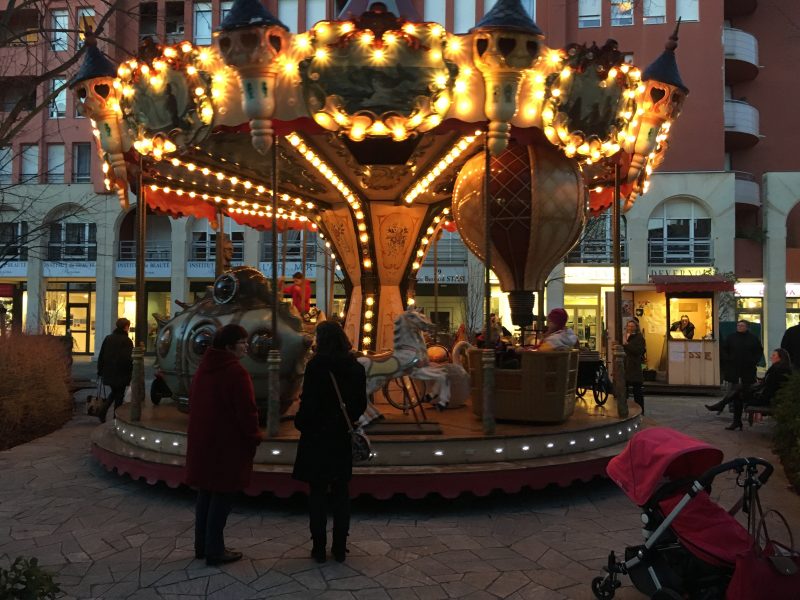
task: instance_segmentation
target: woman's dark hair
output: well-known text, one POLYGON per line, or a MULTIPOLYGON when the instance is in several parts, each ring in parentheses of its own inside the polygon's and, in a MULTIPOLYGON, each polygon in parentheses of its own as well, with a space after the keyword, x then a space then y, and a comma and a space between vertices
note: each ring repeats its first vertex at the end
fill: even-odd
POLYGON ((788 352, 783 348, 776 348, 772 351, 779 355, 780 360, 779 363, 782 367, 787 369, 791 369, 792 365, 790 357, 788 352))
POLYGON ((333 356, 338 356, 347 355, 350 351, 352 347, 341 326, 337 323, 333 321, 324 321, 317 326, 316 331, 316 353, 320 355, 333 356))
POLYGON ((247 331, 242 326, 235 324, 228 324, 217 331, 213 339, 212 346, 216 349, 224 349, 235 344, 241 340, 248 337, 247 331))

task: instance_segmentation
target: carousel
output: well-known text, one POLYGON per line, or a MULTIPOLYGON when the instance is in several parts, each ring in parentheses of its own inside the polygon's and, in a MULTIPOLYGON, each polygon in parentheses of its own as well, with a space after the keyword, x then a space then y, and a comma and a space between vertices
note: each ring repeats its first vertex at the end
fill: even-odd
MULTIPOLYGON (((485 264, 485 338, 490 341, 489 270, 495 273, 508 297, 519 341, 529 338, 546 277, 577 240, 590 213, 629 207, 647 188, 649 175, 664 157, 670 128, 687 94, 674 61, 678 31, 647 70, 625 62, 615 42, 548 49, 541 31, 516 0, 500 0, 468 34, 454 36, 439 24, 420 21, 410 2, 351 0, 336 21, 321 21, 306 33, 293 34, 257 0, 236 0, 209 47, 144 43, 137 58, 115 66, 89 40, 85 62, 71 83, 85 115, 91 118, 108 190, 116 192, 124 210, 131 199, 163 214, 209 219, 218 230, 217 279, 206 295, 193 304, 177 300, 174 314, 161 324, 156 343, 158 368, 174 399, 156 406, 145 402, 142 350, 135 350, 132 402, 118 410, 114 423, 96 429, 91 452, 105 467, 150 482, 182 483, 190 379, 217 328, 234 321, 249 330, 250 351, 242 362, 252 375, 268 438, 258 449, 250 492, 287 496, 305 488, 290 478, 298 435, 292 422, 318 315, 298 315, 278 297, 278 232, 294 229, 316 232, 340 272, 347 296, 342 323, 367 372, 372 402, 361 423, 372 442, 373 459, 355 467, 351 493, 376 496, 508 492, 594 478, 642 425, 638 408, 622 399, 602 404, 576 394, 579 351, 543 352, 519 345, 512 365, 498 362, 495 350, 459 344, 447 362, 432 361, 424 335, 432 323, 414 309, 415 278, 441 228, 457 229, 468 248, 485 264), (223 217, 272 234, 271 273, 224 264, 223 217)), ((144 290, 145 210, 137 210, 137 290, 144 290)), ((137 297, 137 322, 146 307, 137 297)))

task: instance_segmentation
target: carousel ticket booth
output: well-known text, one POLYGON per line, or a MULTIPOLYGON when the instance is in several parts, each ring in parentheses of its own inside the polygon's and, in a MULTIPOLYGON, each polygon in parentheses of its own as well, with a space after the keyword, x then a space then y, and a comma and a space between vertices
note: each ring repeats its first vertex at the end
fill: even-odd
POLYGON ((714 275, 652 275, 650 284, 624 286, 623 291, 623 321, 637 319, 647 344, 647 352, 643 366, 645 381, 655 381, 672 385, 715 386, 720 385, 719 314, 719 296, 721 292, 733 292, 733 283, 722 277, 714 275))

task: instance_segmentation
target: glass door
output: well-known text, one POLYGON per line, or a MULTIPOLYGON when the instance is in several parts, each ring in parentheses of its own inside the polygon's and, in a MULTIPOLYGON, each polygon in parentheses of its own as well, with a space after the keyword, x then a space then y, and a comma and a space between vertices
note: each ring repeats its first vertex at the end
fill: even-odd
POLYGON ((67 331, 73 336, 73 353, 88 353, 90 350, 89 342, 90 330, 90 315, 89 304, 69 304, 67 307, 67 331))
POLYGON ((567 324, 568 327, 572 328, 578 337, 580 347, 585 349, 598 350, 598 306, 568 306, 566 309, 570 318, 567 324))

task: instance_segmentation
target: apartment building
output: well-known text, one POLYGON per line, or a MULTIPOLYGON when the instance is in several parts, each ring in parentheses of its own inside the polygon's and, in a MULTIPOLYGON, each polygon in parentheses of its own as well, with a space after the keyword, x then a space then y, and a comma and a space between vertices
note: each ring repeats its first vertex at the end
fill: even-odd
MULTIPOLYGON (((735 312, 754 321, 768 323, 764 341, 774 347, 787 324, 800 322, 800 180, 784 101, 798 85, 792 71, 800 52, 792 40, 800 22, 800 7, 749 0, 521 0, 544 32, 549 46, 614 39, 635 64, 645 66, 657 56, 680 18, 679 66, 691 93, 671 136, 668 158, 653 177, 651 188, 626 215, 623 280, 633 286, 650 284, 652 275, 688 275, 713 271, 737 276, 735 312)), ((133 266, 135 209, 122 213, 115 197, 105 193, 88 122, 76 113, 74 99, 63 88, 67 75, 60 75, 39 86, 37 99, 53 95, 51 103, 0 152, 0 247, 9 248, 0 261, 0 300, 9 308, 16 327, 62 333, 69 325, 79 352, 94 353, 118 316, 134 316, 133 266)), ((171 314, 174 300, 190 300, 213 280, 215 231, 204 221, 153 215, 147 220, 147 313, 171 314)), ((546 293, 547 307, 565 305, 584 344, 598 348, 606 320, 606 293, 613 288, 609 215, 594 217, 577 246, 551 276, 546 293)), ((99 47, 118 62, 135 53, 140 40, 150 35, 167 44, 187 39, 206 45, 233 2, 160 1, 125 3, 104 23, 99 47)), ((82 42, 80 30, 98 24, 106 5, 86 1, 77 6, 52 2, 44 15, 30 14, 18 25, 25 47, 3 47, 8 73, 0 73, 5 111, 16 102, 17 82, 71 56, 82 42), (34 49, 36 62, 14 64, 13 54, 34 49), (36 31, 39 22, 50 24, 48 34, 36 31)), ((475 262, 455 234, 445 233, 419 273, 416 301, 447 327, 455 329, 465 318, 475 262)), ((494 0, 386 0, 388 8, 411 17, 440 22, 455 33, 467 32, 494 4, 494 0)), ((318 306, 337 311, 340 304, 325 303, 333 271, 317 238, 293 233, 280 264, 288 275, 301 268, 301 255, 306 257, 306 273, 316 284, 318 306)), ((369 0, 267 0, 264 4, 296 33, 322 19, 365 10, 369 0)), ((270 236, 227 223, 225 229, 234 243, 235 261, 267 268, 272 259, 270 236)), ((495 291, 495 311, 507 315, 507 303, 499 289, 495 291)), ((710 310, 720 312, 724 308, 713 301, 710 310)))

